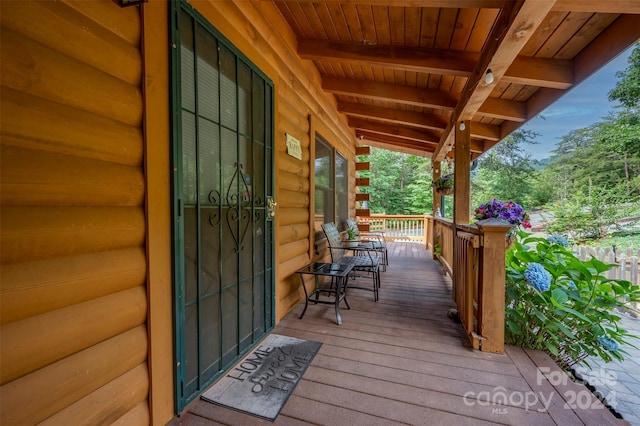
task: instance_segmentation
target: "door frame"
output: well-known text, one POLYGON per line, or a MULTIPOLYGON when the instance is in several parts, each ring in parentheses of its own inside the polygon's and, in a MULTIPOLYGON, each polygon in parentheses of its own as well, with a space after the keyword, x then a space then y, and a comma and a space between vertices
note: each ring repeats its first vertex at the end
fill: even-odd
MULTIPOLYGON (((184 318, 184 279, 185 267, 181 249, 185 242, 183 219, 183 206, 180 200, 180 189, 182 185, 182 164, 181 135, 182 131, 181 118, 181 104, 180 37, 178 26, 179 14, 183 12, 188 14, 219 40, 227 48, 241 60, 248 64, 253 72, 259 75, 271 89, 271 97, 269 105, 271 121, 269 135, 270 141, 271 171, 265 171, 265 179, 269 173, 271 197, 275 198, 276 187, 275 182, 275 90, 273 82, 258 66, 239 50, 203 16, 185 0, 171 1, 169 12, 171 47, 170 61, 171 129, 171 164, 172 176, 171 180, 172 226, 172 256, 174 304, 173 314, 174 326, 174 393, 177 414, 200 394, 186 397, 183 395, 184 373, 181 361, 185 359, 184 336, 185 323, 184 318)), ((269 295, 265 292, 265 304, 267 301, 266 296, 270 296, 271 311, 265 314, 266 326, 265 336, 274 328, 276 319, 275 270, 276 222, 271 218, 272 225, 270 255, 271 270, 269 295)), ((227 371, 223 369, 208 380, 201 388, 202 391, 227 371)), ((239 359, 260 342, 256 341, 235 357, 239 359)))

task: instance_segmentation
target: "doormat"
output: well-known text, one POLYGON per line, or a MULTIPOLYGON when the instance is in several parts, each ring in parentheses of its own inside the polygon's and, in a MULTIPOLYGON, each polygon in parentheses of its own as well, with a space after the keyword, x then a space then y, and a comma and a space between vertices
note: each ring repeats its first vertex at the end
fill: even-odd
POLYGON ((303 340, 281 335, 272 334, 248 354, 209 389, 202 394, 201 399, 222 406, 243 412, 269 420, 274 421, 318 351, 322 344, 318 342, 303 340))

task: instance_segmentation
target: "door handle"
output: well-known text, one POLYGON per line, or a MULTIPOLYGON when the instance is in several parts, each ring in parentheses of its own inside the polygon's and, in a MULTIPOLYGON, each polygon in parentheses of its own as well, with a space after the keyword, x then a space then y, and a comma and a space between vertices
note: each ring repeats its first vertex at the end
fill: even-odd
POLYGON ((276 212, 275 211, 277 204, 273 197, 267 197, 267 206, 268 216, 272 218, 275 217, 276 212))

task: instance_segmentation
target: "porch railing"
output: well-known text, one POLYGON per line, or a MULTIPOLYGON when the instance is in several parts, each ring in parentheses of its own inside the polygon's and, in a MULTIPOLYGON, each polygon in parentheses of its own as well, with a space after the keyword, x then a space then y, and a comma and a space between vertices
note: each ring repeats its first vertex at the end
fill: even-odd
POLYGON ((453 220, 437 217, 433 219, 433 248, 434 258, 442 264, 444 272, 452 278, 453 283, 452 296, 458 309, 458 315, 474 348, 491 352, 504 352, 504 319, 506 234, 511 227, 498 222, 489 221, 481 225, 454 225, 453 220))
POLYGON ((429 239, 429 226, 428 221, 431 217, 427 215, 393 215, 373 214, 369 217, 363 218, 359 222, 368 222, 370 231, 384 231, 386 240, 391 241, 414 241, 426 243, 429 239))

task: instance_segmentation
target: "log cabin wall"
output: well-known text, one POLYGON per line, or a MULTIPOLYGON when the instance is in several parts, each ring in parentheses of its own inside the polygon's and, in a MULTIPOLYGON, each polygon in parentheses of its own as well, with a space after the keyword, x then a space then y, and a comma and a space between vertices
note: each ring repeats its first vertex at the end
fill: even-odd
MULTIPOLYGON (((153 1, 143 6, 144 35, 139 7, 120 8, 110 0, 0 3, 1 44, 1 231, 0 235, 1 313, 1 424, 76 424, 79 418, 88 423, 165 424, 173 414, 170 248, 168 107, 169 73, 167 44, 169 28, 167 3, 153 1), (148 53, 140 51, 143 40, 148 53)), ((283 317, 302 297, 295 271, 313 258, 325 256, 314 252, 312 225, 314 140, 317 132, 350 162, 350 192, 354 194, 354 135, 336 111, 334 101, 322 92, 317 71, 310 63, 302 63, 295 53, 295 38, 271 3, 196 2, 196 9, 275 82, 275 178, 278 205, 276 223, 276 321, 283 317), (285 134, 290 134, 302 142, 303 157, 300 161, 286 154, 285 134)))
POLYGON ((0 2, 1 36, 1 211, 1 388, 0 424, 101 424, 119 421, 127 425, 149 424, 149 394, 145 233, 145 193, 142 120, 143 114, 140 10, 135 7, 121 8, 109 0, 92 1, 22 1, 0 2))

